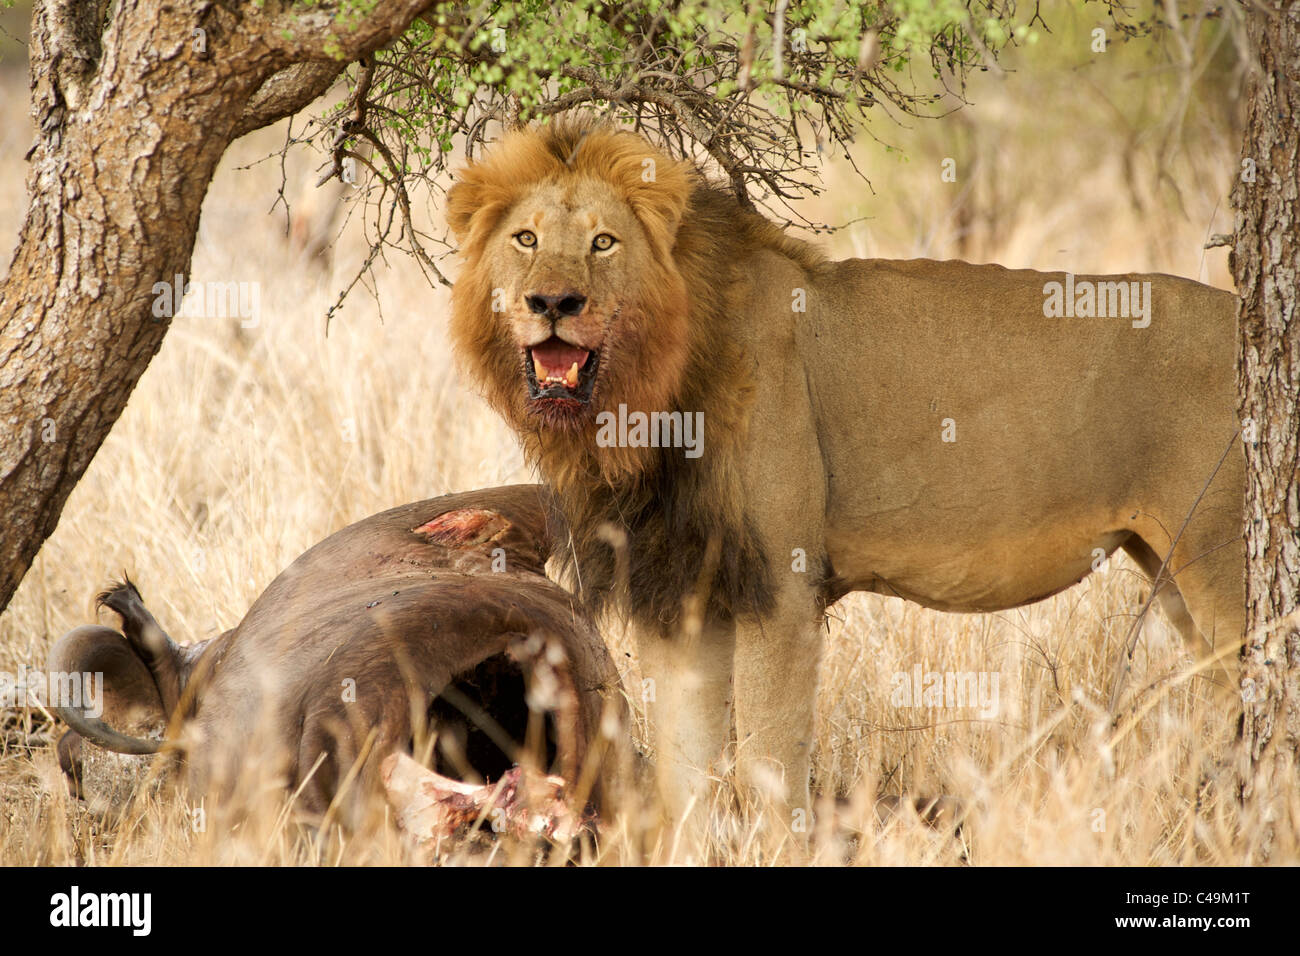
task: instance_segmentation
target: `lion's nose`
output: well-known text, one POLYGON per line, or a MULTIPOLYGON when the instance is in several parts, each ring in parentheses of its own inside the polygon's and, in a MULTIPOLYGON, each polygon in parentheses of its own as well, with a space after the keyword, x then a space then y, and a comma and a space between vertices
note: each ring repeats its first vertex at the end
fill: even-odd
POLYGON ((578 315, 584 309, 588 297, 571 292, 556 295, 532 294, 525 297, 526 304, 533 313, 541 315, 550 315, 556 317, 570 317, 578 315))

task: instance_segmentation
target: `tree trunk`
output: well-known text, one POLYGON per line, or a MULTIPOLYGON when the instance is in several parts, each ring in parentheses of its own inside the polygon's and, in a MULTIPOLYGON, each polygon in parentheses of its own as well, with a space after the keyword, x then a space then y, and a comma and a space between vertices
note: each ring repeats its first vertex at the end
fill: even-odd
POLYGON ((203 197, 222 153, 235 137, 294 113, 326 90, 348 61, 365 55, 399 35, 432 0, 391 0, 365 15, 285 2, 225 5, 177 0, 119 0, 105 23, 108 0, 44 0, 35 6, 29 56, 37 140, 29 156, 29 207, 7 278, 0 287, 0 423, 0 610, 7 604, 40 546, 56 525, 64 503, 112 426, 167 330, 169 316, 155 316, 155 283, 187 275, 203 197))
POLYGON ((1275 847, 1292 845, 1299 830, 1294 814, 1300 737, 1300 316, 1297 312, 1297 283, 1300 278, 1300 89, 1300 3, 1287 0, 1278 5, 1246 5, 1250 48, 1258 54, 1258 67, 1253 77, 1241 175, 1233 190, 1237 219, 1232 265, 1240 296, 1239 390, 1248 481, 1245 506, 1247 634, 1242 652, 1244 716, 1240 790, 1258 856, 1266 860, 1275 847))

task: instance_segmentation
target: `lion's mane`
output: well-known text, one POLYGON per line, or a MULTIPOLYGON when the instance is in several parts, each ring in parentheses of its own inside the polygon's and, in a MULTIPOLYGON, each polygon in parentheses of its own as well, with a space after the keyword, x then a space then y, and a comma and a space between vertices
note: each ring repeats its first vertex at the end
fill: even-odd
MULTIPOLYGON (((580 117, 510 132, 487 157, 463 170, 448 196, 447 221, 460 240, 464 265, 453 290, 452 339, 458 354, 490 402, 517 431, 528 459, 540 470, 569 534, 560 536, 557 555, 582 595, 598 607, 614 592, 626 589, 626 605, 636 617, 665 628, 679 624, 684 607, 718 618, 763 613, 771 607, 771 575, 756 527, 743 510, 735 459, 754 392, 753 369, 728 334, 745 293, 743 262, 759 248, 773 248, 811 271, 826 263, 816 248, 793 238, 745 206, 728 189, 710 183, 698 168, 653 149, 640 136, 580 117), (492 310, 494 264, 484 247, 498 220, 524 192, 540 183, 576 176, 600 176, 633 209, 651 244, 650 266, 626 299, 656 325, 658 357, 681 347, 682 363, 643 362, 607 401, 637 408, 703 413, 708 443, 703 457, 688 460, 679 449, 598 448, 593 428, 577 433, 541 428, 524 414, 518 353, 503 340, 499 319, 492 310), (646 157, 655 161, 652 182, 643 175, 646 157)), ((610 361, 632 364, 645 357, 615 354, 610 361)))

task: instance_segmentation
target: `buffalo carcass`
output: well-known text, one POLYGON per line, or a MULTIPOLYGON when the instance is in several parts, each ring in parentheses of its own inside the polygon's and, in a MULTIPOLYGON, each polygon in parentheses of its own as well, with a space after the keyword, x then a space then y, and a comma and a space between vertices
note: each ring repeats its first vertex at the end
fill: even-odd
MULTIPOLYGON (((59 743, 60 762, 76 778, 90 742, 117 753, 144 754, 173 749, 182 753, 192 794, 222 800, 251 772, 276 774, 309 815, 323 815, 343 790, 353 811, 382 788, 420 797, 426 811, 431 793, 454 808, 543 791, 555 798, 566 782, 573 783, 603 727, 607 740, 626 722, 619 677, 596 628, 570 595, 543 575, 551 541, 541 489, 533 484, 455 494, 401 506, 350 525, 305 552, 272 582, 236 628, 208 641, 180 646, 163 631, 129 580, 102 593, 98 601, 121 617, 122 630, 84 625, 63 636, 52 648, 46 668, 52 673, 104 673, 106 707, 99 718, 67 704, 52 708, 73 728, 59 743), (404 758, 424 739, 435 740, 430 774, 404 758), (149 727, 170 727, 166 741, 135 735, 149 727), (535 772, 521 787, 520 762, 535 772), (485 783, 505 780, 490 792, 473 789, 485 783)), ((508 806, 530 830, 548 825, 508 806)))

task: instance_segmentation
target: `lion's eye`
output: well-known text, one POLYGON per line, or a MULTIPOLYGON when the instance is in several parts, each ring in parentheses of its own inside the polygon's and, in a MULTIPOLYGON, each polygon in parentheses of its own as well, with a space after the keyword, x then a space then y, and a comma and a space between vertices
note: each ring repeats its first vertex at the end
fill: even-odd
POLYGON ((537 237, 532 231, 524 230, 515 234, 513 238, 522 246, 526 248, 531 248, 536 246, 537 242, 537 237))
POLYGON ((592 244, 593 251, 607 251, 613 247, 617 241, 614 237, 603 232, 595 237, 592 244))

